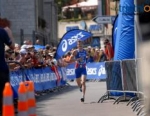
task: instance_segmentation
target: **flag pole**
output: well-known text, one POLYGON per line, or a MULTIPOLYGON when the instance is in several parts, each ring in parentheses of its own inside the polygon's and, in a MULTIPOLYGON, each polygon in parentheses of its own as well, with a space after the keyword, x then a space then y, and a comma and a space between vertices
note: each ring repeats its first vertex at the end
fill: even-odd
POLYGON ((137 53, 138 49, 137 47, 138 41, 138 34, 137 30, 138 22, 138 13, 137 4, 137 0, 134 0, 135 9, 134 14, 134 33, 135 47, 135 59, 139 58, 138 57, 138 51, 137 53))

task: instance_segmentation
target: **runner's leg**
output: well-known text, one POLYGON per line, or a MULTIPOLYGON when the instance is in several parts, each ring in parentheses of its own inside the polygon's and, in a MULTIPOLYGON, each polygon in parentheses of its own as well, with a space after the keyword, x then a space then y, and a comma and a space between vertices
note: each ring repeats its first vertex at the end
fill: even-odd
POLYGON ((82 75, 81 77, 82 89, 83 94, 83 98, 85 98, 86 86, 86 75, 82 75))
POLYGON ((81 86, 81 78, 79 77, 77 78, 76 79, 77 84, 80 88, 81 86))
POLYGON ((81 85, 82 87, 81 82, 81 71, 78 67, 75 71, 76 76, 76 80, 78 87, 79 85, 80 91, 82 91, 81 85))
POLYGON ((84 102, 85 98, 86 88, 86 74, 87 76, 86 68, 83 68, 82 71, 81 79, 82 83, 81 81, 82 87, 82 91, 83 95, 81 99, 81 102, 84 102))

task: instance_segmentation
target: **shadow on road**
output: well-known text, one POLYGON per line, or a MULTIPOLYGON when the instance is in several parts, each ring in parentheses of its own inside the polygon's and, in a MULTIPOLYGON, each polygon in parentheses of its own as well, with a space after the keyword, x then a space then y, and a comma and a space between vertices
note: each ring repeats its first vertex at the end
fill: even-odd
POLYGON ((80 89, 76 86, 72 85, 70 86, 68 86, 64 88, 59 91, 53 92, 42 96, 36 100, 38 104, 39 103, 41 103, 37 105, 36 109, 38 109, 37 113, 38 115, 39 116, 53 116, 49 114, 50 115, 44 114, 46 109, 44 109, 50 107, 48 106, 52 106, 55 104, 52 103, 46 104, 41 101, 47 102, 47 100, 59 99, 63 99, 60 97, 61 98, 57 97, 61 95, 61 94, 65 94, 69 92, 76 91, 74 90, 80 89))
POLYGON ((55 96, 59 96, 59 95, 67 93, 71 91, 75 91, 76 89, 80 89, 76 86, 74 86, 70 85, 72 86, 68 86, 58 91, 49 93, 45 95, 39 97, 36 101, 38 102, 52 99, 59 99, 59 98, 55 96))

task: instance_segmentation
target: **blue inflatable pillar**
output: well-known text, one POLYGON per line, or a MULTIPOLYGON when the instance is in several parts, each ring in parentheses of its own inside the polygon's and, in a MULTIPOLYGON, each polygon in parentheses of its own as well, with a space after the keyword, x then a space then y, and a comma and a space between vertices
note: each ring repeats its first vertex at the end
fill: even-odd
POLYGON ((134 38, 134 12, 135 8, 134 4, 134 0, 122 0, 120 1, 119 14, 118 19, 117 32, 115 48, 114 60, 117 60, 130 59, 134 58, 135 45, 134 38))

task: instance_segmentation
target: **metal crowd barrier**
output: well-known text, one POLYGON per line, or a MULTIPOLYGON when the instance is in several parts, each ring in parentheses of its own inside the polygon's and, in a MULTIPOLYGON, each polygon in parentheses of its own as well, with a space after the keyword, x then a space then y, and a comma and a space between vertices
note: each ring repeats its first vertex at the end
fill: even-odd
POLYGON ((129 60, 115 61, 109 61, 105 62, 105 67, 107 79, 106 77, 106 85, 107 89, 105 94, 98 100, 98 104, 99 102, 101 103, 105 101, 105 100, 109 100, 111 99, 115 100, 113 104, 119 104, 119 102, 124 101, 128 101, 127 106, 129 106, 131 105, 134 112, 137 112, 137 115, 140 116, 144 116, 146 115, 144 111, 144 101, 145 95, 144 97, 143 91, 141 85, 139 74, 138 75, 139 69, 139 62, 142 60, 140 59, 127 59, 129 60))
POLYGON ((25 75, 24 71, 25 69, 23 65, 16 61, 8 61, 7 64, 11 64, 12 63, 16 64, 20 66, 20 69, 22 73, 22 78, 23 76, 22 81, 25 81, 25 75))
MULTIPOLYGON (((138 73, 141 71, 141 67, 140 66, 142 63, 142 59, 137 59, 136 62, 136 72, 137 86, 137 92, 138 90, 137 98, 132 100, 131 101, 131 105, 134 112, 137 112, 135 113, 139 116, 147 116, 146 112, 145 111, 145 107, 144 103, 147 98, 147 96, 145 96, 143 90, 141 77, 139 76, 142 76, 138 73)), ((130 103, 126 104, 129 105, 130 105, 130 103)))
POLYGON ((106 94, 99 99, 98 103, 101 102, 101 103, 106 100, 112 99, 116 100, 117 98, 116 96, 112 95, 114 92, 123 92, 122 84, 121 71, 121 65, 120 61, 109 61, 105 62, 105 68, 107 77, 106 80, 106 84, 107 90, 106 94), (115 82, 115 86, 114 84, 115 82))
POLYGON ((46 94, 53 92, 59 91, 64 88, 68 86, 69 86, 69 85, 66 80, 64 76, 65 72, 63 72, 63 68, 62 70, 60 67, 58 71, 61 77, 61 79, 59 83, 57 83, 57 79, 56 76, 52 70, 48 67, 37 69, 31 68, 33 69, 25 69, 19 62, 15 61, 10 61, 6 63, 11 64, 16 64, 20 66, 20 69, 16 71, 10 71, 10 82, 12 86, 14 94, 14 99, 17 99, 18 97, 17 92, 19 85, 20 82, 22 81, 22 82, 30 80, 34 82, 35 89, 35 93, 39 96, 36 96, 37 98, 46 94), (41 89, 40 87, 41 85, 41 89))

